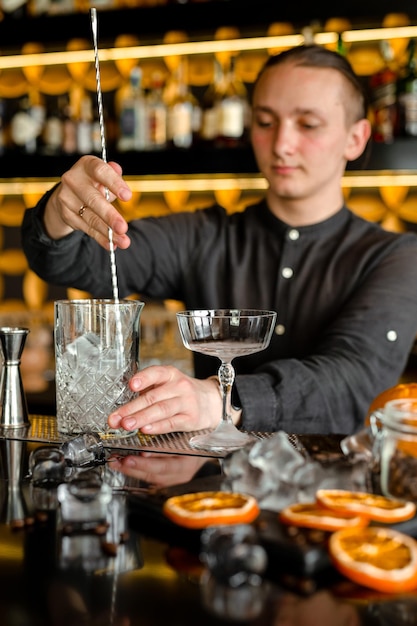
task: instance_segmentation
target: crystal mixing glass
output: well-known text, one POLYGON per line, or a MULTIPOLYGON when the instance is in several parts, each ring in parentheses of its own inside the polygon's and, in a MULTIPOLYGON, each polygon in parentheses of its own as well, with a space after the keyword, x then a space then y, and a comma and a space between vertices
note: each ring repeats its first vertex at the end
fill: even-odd
POLYGON ((139 367, 140 316, 144 303, 134 300, 86 300, 63 300, 55 302, 55 338, 57 425, 59 433, 71 435, 88 432, 98 432, 103 437, 119 437, 132 435, 133 431, 111 430, 106 422, 109 414, 136 396, 129 388, 129 380, 139 367))

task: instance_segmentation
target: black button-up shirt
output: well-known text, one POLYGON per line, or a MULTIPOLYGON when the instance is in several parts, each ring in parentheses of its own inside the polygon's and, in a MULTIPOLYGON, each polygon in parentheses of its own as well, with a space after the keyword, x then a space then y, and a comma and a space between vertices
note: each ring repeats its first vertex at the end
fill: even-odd
MULTIPOLYGON (((264 201, 230 215, 219 205, 193 212, 131 221, 129 231, 132 243, 129 249, 115 251, 120 296, 140 294, 157 299, 178 299, 188 308, 258 308, 276 310, 277 322, 270 348, 262 352, 235 360, 236 387, 243 410, 242 427, 249 430, 274 431, 281 429, 295 433, 350 433, 360 428, 372 399, 382 391, 398 382, 417 332, 417 236, 411 233, 401 234, 386 231, 377 224, 361 219, 345 207, 324 222, 296 228, 287 225, 273 215, 264 201)), ((83 233, 76 232, 58 241, 50 240, 43 231, 41 218, 45 197, 36 208, 26 211, 22 231, 24 249, 32 269, 48 282, 79 288, 97 297, 113 297, 108 253, 83 233)), ((196 376, 203 377, 217 373, 217 359, 196 355, 196 376)))

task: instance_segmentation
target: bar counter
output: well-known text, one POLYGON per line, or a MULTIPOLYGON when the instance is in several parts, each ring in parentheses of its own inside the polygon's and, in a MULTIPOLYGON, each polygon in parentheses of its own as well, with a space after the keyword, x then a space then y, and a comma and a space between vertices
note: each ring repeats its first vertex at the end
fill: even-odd
MULTIPOLYGON (((414 624, 417 613, 417 593, 400 597, 380 594, 355 585, 338 575, 327 559, 322 536, 313 533, 291 537, 279 528, 276 514, 264 510, 253 525, 259 536, 259 543, 267 554, 267 565, 261 576, 234 587, 211 573, 201 559, 201 532, 175 526, 162 514, 162 502, 171 495, 220 487, 223 461, 219 457, 194 454, 192 450, 174 451, 107 447, 105 463, 100 466, 100 471, 111 472, 112 495, 107 526, 93 525, 86 530, 74 529, 63 517, 52 490, 39 506, 39 496, 29 474, 28 459, 32 451, 41 446, 54 447, 58 442, 9 432, 0 433, 1 507, 0 534, 0 626, 131 626, 245 624, 256 626, 345 626, 414 624)), ((340 457, 339 436, 299 438, 311 456, 329 464, 340 457)))

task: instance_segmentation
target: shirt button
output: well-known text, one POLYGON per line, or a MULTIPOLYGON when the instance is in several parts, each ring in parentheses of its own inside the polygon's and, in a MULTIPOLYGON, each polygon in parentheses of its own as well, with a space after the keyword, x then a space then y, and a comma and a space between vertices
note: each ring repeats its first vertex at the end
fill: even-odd
POLYGON ((285 332, 285 326, 281 324, 277 324, 275 328, 275 331, 276 335, 283 335, 285 332))
POLYGON ((289 267, 284 267, 282 270, 282 276, 287 279, 292 277, 294 272, 293 273, 293 269, 289 267))
POLYGON ((393 342, 395 342, 397 339, 397 332, 393 330, 391 330, 387 332, 387 337, 388 341, 393 342))
POLYGON ((293 241, 295 241, 299 239, 300 235, 299 231, 295 229, 291 229, 288 233, 288 238, 293 241))

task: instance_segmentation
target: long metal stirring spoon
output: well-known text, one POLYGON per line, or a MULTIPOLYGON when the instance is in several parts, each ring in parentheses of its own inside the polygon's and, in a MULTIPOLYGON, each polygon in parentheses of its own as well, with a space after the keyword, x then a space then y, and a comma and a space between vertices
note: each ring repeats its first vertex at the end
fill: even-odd
MULTIPOLYGON (((102 160, 107 163, 107 155, 104 122, 103 106, 98 49, 98 29, 97 12, 95 8, 91 8, 91 22, 93 39, 95 62, 97 99, 102 155, 102 160)), ((110 257, 111 277, 113 292, 113 298, 116 305, 116 318, 117 366, 123 367, 124 362, 124 352, 123 333, 121 321, 120 310, 118 306, 119 302, 119 295, 117 274, 115 253, 112 229, 109 227, 108 231, 110 251, 110 257)), ((108 201, 110 196, 107 186, 105 189, 105 196, 108 201)))
MULTIPOLYGON (((97 100, 101 143, 102 155, 102 160, 107 163, 107 155, 104 122, 103 106, 98 49, 98 31, 97 10, 93 7, 91 10, 91 21, 93 40, 95 61, 97 100)), ((118 303, 119 299, 117 273, 112 229, 109 226, 108 234, 109 238, 110 252, 111 275, 113 291, 113 296, 116 303, 118 303)), ((109 199, 109 192, 108 188, 105 188, 105 196, 108 201, 109 199)))

